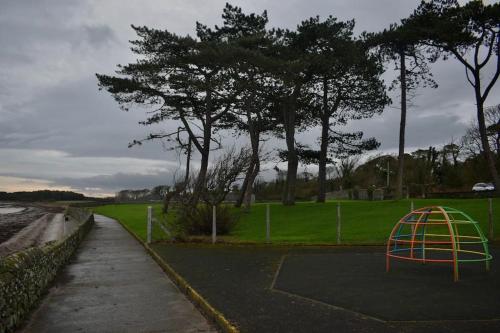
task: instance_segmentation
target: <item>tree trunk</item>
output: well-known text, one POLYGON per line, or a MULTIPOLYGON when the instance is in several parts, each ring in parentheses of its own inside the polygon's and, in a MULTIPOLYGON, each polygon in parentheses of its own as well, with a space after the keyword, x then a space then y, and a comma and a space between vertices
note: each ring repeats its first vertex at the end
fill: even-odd
POLYGON ((297 91, 301 89, 297 87, 293 91, 292 96, 288 97, 283 113, 285 132, 285 136, 287 148, 287 174, 283 199, 283 205, 294 205, 295 203, 296 182, 298 166, 298 158, 295 147, 295 131, 296 105, 297 91))
POLYGON ((184 182, 184 186, 186 186, 189 180, 190 168, 191 155, 192 147, 192 143, 190 135, 188 141, 187 153, 186 162, 185 175, 184 182))
POLYGON ((209 153, 207 152, 202 154, 201 155, 201 162, 200 169, 198 173, 196 182, 195 186, 193 190, 193 194, 191 200, 191 205, 195 207, 198 203, 202 192, 205 185, 205 181, 208 168, 209 153))
POLYGON ((401 199, 403 196, 403 184, 404 162, 405 137, 406 117, 407 107, 406 102, 406 72, 405 55, 404 50, 399 52, 400 62, 401 100, 401 117, 400 121, 399 142, 398 165, 397 182, 396 195, 396 199, 401 199))
POLYGON ((260 162, 258 158, 256 159, 258 160, 254 160, 254 164, 245 193, 244 198, 244 204, 245 210, 249 210, 251 206, 252 197, 254 185, 255 180, 260 170, 260 162))
POLYGON ((475 93, 477 110, 478 126, 479 131, 483 150, 490 172, 490 174, 495 185, 495 189, 497 193, 500 193, 500 180, 494 157, 493 156, 489 143, 486 129, 484 113, 484 102, 481 95, 480 80, 478 73, 475 78, 475 93))
POLYGON ((298 158, 296 153, 294 149, 294 151, 288 154, 287 173, 286 185, 286 189, 285 196, 283 204, 286 205, 294 205, 295 203, 296 181, 297 177, 298 163, 298 158))
POLYGON ((198 204, 201 194, 204 189, 206 177, 208 167, 210 148, 211 140, 212 126, 210 113, 208 110, 207 112, 203 134, 203 142, 202 151, 200 151, 201 157, 201 162, 200 169, 198 173, 192 197, 191 196, 190 204, 194 207, 198 204))
POLYGON ((322 120, 322 127, 321 140, 319 161, 318 180, 318 190, 317 203, 324 203, 326 199, 326 173, 327 161, 328 145, 328 141, 329 119, 327 118, 322 120))
POLYGON ((241 191, 235 204, 235 207, 239 208, 242 204, 243 203, 250 179, 253 172, 254 165, 253 164, 253 158, 245 175, 245 176, 244 180, 242 184, 241 191))
POLYGON ((247 111, 246 111, 248 130, 250 138, 252 153, 252 159, 249 168, 246 173, 244 181, 242 185, 241 192, 235 205, 237 207, 241 207, 242 203, 245 202, 245 208, 249 210, 251 202, 251 195, 253 191, 253 184, 260 170, 260 158, 259 154, 260 136, 260 130, 261 120, 259 111, 256 111, 252 106, 252 100, 249 100, 246 107, 247 111), (253 114, 257 114, 257 121, 251 118, 253 114))
POLYGON ((253 191, 253 186, 256 178, 260 170, 260 158, 259 154, 260 134, 260 128, 261 122, 259 117, 256 124, 251 118, 251 114, 247 114, 250 120, 249 123, 250 135, 252 151, 252 168, 244 194, 244 205, 246 210, 249 210, 251 205, 251 199, 253 191))
POLYGON ((495 144, 496 145, 495 149, 496 149, 497 158, 499 158, 500 156, 500 119, 499 119, 496 125, 496 132, 497 130, 495 144))
POLYGON ((317 203, 324 203, 326 199, 326 170, 327 162, 329 131, 330 126, 329 122, 328 103, 327 105, 328 99, 327 80, 326 77, 323 81, 323 103, 322 126, 321 137, 320 152, 318 169, 318 188, 317 203))

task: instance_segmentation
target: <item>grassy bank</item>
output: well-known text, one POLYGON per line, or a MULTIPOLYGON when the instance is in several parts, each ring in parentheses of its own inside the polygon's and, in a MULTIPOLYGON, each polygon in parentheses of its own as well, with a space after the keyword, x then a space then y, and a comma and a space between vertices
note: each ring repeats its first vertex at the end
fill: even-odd
MULTIPOLYGON (((336 243, 336 224, 337 202, 331 201, 324 204, 308 203, 299 203, 291 207, 285 207, 278 203, 271 204, 271 237, 273 242, 286 243, 336 243)), ((342 242, 348 244, 355 244, 384 243, 395 223, 410 210, 410 199, 399 201, 341 201, 342 242)), ((226 239, 236 241, 265 242, 265 204, 255 204, 250 213, 241 213, 240 219, 230 236, 226 239)), ((144 240, 146 236, 146 226, 147 204, 128 204, 126 205, 111 205, 96 207, 94 212, 118 219, 126 224, 144 240)), ((449 206, 463 211, 479 222, 483 231, 487 233, 488 213, 488 204, 487 199, 414 199, 415 208, 433 205, 449 206)), ((500 233, 500 199, 496 198, 493 203, 494 209, 494 220, 497 237, 500 233)), ((163 237, 161 231, 154 231, 155 240, 163 237)), ((155 213, 159 214, 161 210, 160 205, 154 205, 155 213)))
MULTIPOLYGON (((147 210, 147 204, 120 204, 118 205, 110 205, 98 206, 91 209, 96 213, 110 217, 120 221, 127 225, 132 231, 142 239, 146 240, 147 230, 146 232, 147 210)), ((161 204, 152 204, 154 213, 158 218, 161 213, 161 204)), ((161 238, 161 233, 157 230, 155 230, 156 239, 161 238)))

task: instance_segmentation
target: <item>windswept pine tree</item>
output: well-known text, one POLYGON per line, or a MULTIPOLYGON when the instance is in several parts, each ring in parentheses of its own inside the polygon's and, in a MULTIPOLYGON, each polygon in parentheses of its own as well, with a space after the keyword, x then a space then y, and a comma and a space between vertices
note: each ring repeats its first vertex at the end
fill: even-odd
POLYGON ((407 117, 408 102, 411 98, 415 90, 419 87, 428 87, 437 88, 437 84, 434 80, 428 64, 428 60, 424 51, 419 43, 416 34, 409 29, 403 24, 402 25, 392 24, 389 28, 379 33, 365 35, 368 44, 372 46, 376 46, 381 56, 387 61, 392 61, 395 66, 395 70, 400 73, 389 88, 392 90, 399 88, 400 94, 400 113, 401 111, 399 134, 398 165, 396 188, 396 198, 401 199, 403 195, 404 169, 405 143, 405 136, 407 117))
MULTIPOLYGON (((180 121, 182 130, 189 136, 189 140, 201 156, 201 162, 193 194, 192 203, 198 202, 208 168, 210 151, 214 144, 221 144, 213 134, 222 126, 222 120, 234 105, 237 94, 231 72, 235 57, 233 53, 234 49, 216 33, 198 22, 196 28, 197 38, 186 36, 179 36, 166 30, 159 30, 146 27, 133 27, 139 39, 132 41, 132 50, 138 57, 137 62, 118 66, 117 76, 97 74, 100 88, 105 89, 110 92, 123 109, 128 110, 131 105, 142 105, 150 108, 147 119, 141 124, 149 125, 171 120, 180 121)), ((170 132, 152 133, 151 138, 169 138, 178 135, 178 131, 170 132)))
MULTIPOLYGON (((331 16, 322 22, 316 17, 303 21, 297 30, 297 43, 304 51, 306 60, 310 65, 311 80, 308 93, 311 97, 308 108, 314 122, 321 126, 320 150, 316 152, 319 170, 318 177, 318 191, 317 202, 324 202, 326 191, 326 174, 327 162, 333 158, 344 158, 350 155, 377 148, 379 144, 374 138, 362 140, 363 132, 344 133, 341 129, 348 121, 357 119, 368 118, 383 111, 384 106, 389 102, 381 76, 383 69, 377 56, 371 55, 363 43, 353 37, 354 20, 342 22, 331 16)), ((309 151, 310 158, 315 151, 309 151)))
POLYGON ((271 101, 271 110, 275 124, 274 133, 285 140, 286 149, 282 155, 287 164, 286 177, 282 199, 283 205, 294 205, 299 161, 299 153, 296 138, 296 133, 309 127, 312 122, 312 115, 306 108, 311 97, 307 92, 312 79, 312 67, 307 56, 303 45, 300 41, 299 32, 281 29, 270 31, 273 39, 273 48, 270 56, 275 60, 275 64, 271 69, 271 79, 268 87, 271 101))
POLYGON ((235 106, 227 117, 227 128, 248 135, 252 153, 251 163, 246 171, 241 188, 241 193, 236 202, 236 207, 240 207, 244 203, 246 210, 250 207, 254 181, 260 172, 261 156, 261 144, 263 134, 270 131, 272 127, 270 116, 268 86, 271 79, 269 74, 274 62, 269 56, 272 40, 265 29, 268 22, 266 10, 260 15, 243 13, 241 8, 226 4, 222 16, 224 24, 220 27, 216 27, 216 31, 236 49, 234 70, 232 78, 238 88, 239 94, 235 106))
POLYGON ((457 59, 465 68, 465 77, 474 90, 477 120, 483 153, 488 164, 490 174, 496 186, 496 191, 500 193, 500 179, 494 157, 489 144, 484 111, 486 101, 490 94, 500 75, 500 3, 485 5, 482 1, 474 0, 461 5, 457 0, 432 0, 422 2, 412 15, 403 23, 417 35, 421 44, 431 47, 430 52, 432 57, 436 59, 441 57, 446 60, 451 56, 457 59), (493 69, 489 76, 484 74, 489 68, 493 69))

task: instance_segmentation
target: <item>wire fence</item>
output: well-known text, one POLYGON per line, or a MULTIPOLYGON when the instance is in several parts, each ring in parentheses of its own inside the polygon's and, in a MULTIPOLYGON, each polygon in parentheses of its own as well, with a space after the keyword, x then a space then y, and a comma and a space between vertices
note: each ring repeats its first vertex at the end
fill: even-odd
MULTIPOLYGON (((494 206, 500 204, 500 198, 489 199, 459 200, 423 200, 418 199, 412 200, 370 202, 354 201, 331 201, 324 204, 310 203, 299 203, 294 206, 289 207, 276 203, 258 203, 253 205, 249 213, 242 213, 238 223, 229 235, 219 235, 217 228, 217 208, 213 206, 212 215, 212 231, 206 240, 216 244, 220 239, 226 242, 232 242, 283 243, 297 243, 346 244, 384 244, 393 226, 402 217, 411 211, 425 206, 436 205, 449 206, 465 211, 477 221, 490 240, 494 240, 495 224, 499 224, 494 215, 494 206)), ((161 214, 161 209, 149 206, 145 228, 147 229, 147 241, 163 240, 172 238, 172 232, 166 227, 165 219, 175 219, 175 212, 166 217, 161 214)))

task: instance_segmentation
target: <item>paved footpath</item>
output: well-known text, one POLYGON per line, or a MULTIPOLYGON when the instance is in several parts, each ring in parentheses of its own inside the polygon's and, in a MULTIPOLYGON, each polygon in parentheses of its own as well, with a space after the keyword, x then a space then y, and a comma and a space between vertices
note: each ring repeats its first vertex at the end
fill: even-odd
POLYGON ((33 314, 22 332, 150 332, 217 332, 176 287, 136 240, 114 220, 95 214, 96 224, 83 241, 75 256, 59 275, 55 284, 50 290, 40 306, 33 314))

